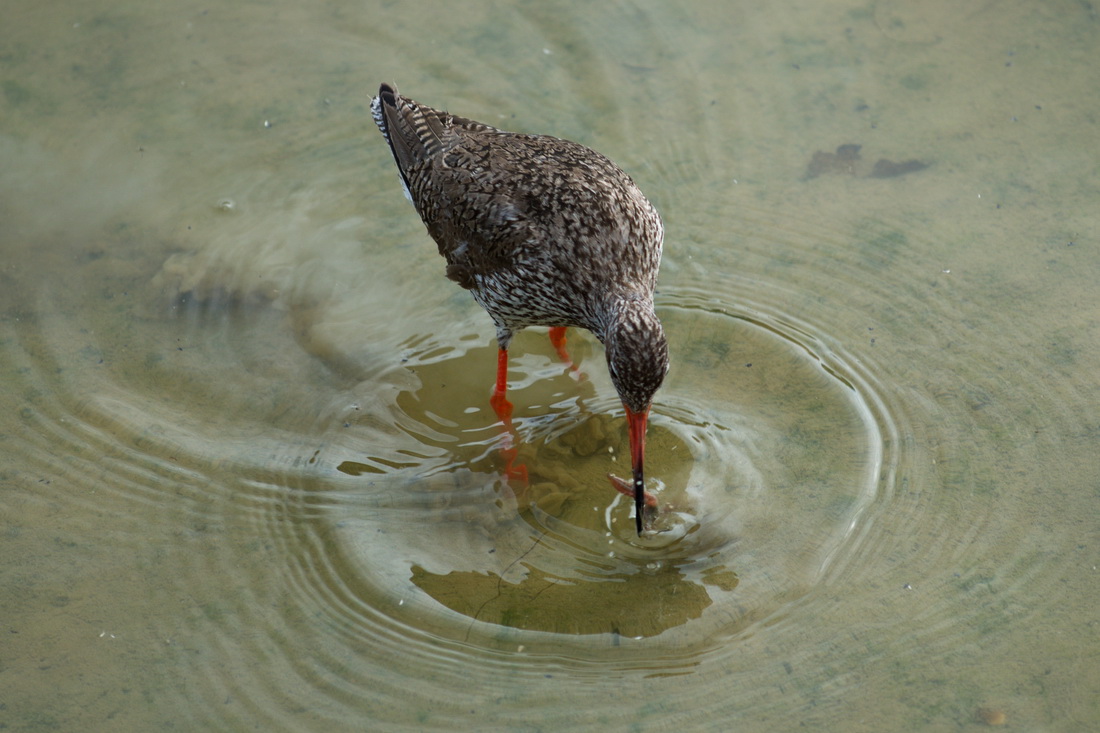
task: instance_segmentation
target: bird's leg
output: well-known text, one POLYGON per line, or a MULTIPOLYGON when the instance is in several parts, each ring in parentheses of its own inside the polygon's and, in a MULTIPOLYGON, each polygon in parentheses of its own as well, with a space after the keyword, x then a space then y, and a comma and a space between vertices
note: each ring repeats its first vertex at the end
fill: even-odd
POLYGON ((498 349, 498 356, 497 377, 494 389, 490 399, 490 403, 499 419, 510 429, 513 405, 506 397, 508 362, 508 354, 507 349, 498 349))
POLYGON ((576 375, 579 380, 584 376, 580 373, 579 369, 569 356, 566 346, 566 327, 551 327, 549 330, 549 338, 563 363, 576 375))
POLYGON ((502 422, 506 430, 505 440, 500 452, 505 460, 505 474, 510 478, 527 482, 527 470, 524 464, 513 465, 517 455, 514 438, 514 433, 512 421, 513 404, 506 398, 508 362, 508 350, 501 347, 498 351, 498 365, 496 382, 490 400, 490 404, 498 417, 502 422))
POLYGON ((568 354, 566 347, 566 327, 551 327, 548 334, 551 342, 555 348, 561 360, 572 367, 572 361, 568 354))

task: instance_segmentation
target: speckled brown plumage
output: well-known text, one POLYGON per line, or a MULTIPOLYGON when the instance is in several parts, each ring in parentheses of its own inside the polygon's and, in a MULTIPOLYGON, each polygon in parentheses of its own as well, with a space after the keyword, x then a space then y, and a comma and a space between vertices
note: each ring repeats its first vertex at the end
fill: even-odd
POLYGON ((660 262, 663 233, 660 217, 629 176, 604 156, 580 144, 548 136, 511 133, 419 104, 384 83, 371 105, 373 117, 390 146, 407 194, 447 262, 446 275, 470 292, 494 319, 500 351, 505 354, 513 334, 526 326, 581 327, 590 330, 605 346, 610 375, 631 419, 635 496, 641 529, 641 460, 646 413, 668 369, 667 341, 653 307, 653 295, 660 262))

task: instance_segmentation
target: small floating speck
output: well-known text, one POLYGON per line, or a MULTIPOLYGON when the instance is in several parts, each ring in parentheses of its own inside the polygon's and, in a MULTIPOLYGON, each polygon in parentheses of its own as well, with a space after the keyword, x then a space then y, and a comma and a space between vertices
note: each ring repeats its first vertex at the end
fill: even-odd
POLYGON ((982 707, 977 710, 977 717, 979 721, 987 725, 994 726, 1004 726, 1007 722, 1007 716, 1003 711, 994 708, 982 707))

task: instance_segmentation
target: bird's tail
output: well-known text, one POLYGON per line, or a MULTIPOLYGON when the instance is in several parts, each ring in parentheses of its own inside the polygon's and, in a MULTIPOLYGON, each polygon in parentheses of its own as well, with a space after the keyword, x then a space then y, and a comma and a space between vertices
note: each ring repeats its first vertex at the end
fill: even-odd
POLYGON ((379 94, 371 101, 372 116, 388 143, 403 176, 419 162, 439 155, 445 151, 454 135, 449 129, 452 116, 444 112, 420 104, 399 94, 395 88, 383 83, 380 87, 379 94))

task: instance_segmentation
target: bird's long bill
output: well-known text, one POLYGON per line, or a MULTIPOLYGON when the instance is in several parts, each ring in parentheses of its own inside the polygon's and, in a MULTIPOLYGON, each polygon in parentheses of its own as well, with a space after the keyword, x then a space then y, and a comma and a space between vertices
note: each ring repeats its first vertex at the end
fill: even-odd
POLYGON ((642 411, 636 413, 624 405, 628 423, 629 439, 632 462, 633 484, 633 490, 636 513, 636 526, 639 536, 643 530, 645 513, 644 464, 644 451, 649 407, 642 411))

